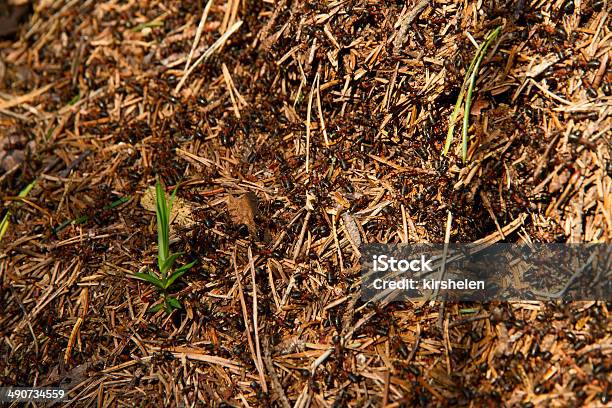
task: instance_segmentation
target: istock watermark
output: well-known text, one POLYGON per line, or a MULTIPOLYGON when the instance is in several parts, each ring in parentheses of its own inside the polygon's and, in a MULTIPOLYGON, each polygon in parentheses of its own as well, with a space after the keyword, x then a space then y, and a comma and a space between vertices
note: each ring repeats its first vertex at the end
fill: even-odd
POLYGON ((395 245, 373 244, 362 246, 362 300, 383 300, 430 299, 468 301, 517 300, 612 300, 612 244, 512 244, 502 243, 485 246, 476 244, 413 244, 395 245))
POLYGON ((378 255, 373 257, 373 267, 374 271, 383 272, 388 270, 405 272, 408 271, 416 272, 425 271, 433 271, 431 264, 432 259, 427 259, 425 255, 421 255, 420 259, 414 259, 410 260, 404 259, 397 259, 392 256, 390 257, 386 255, 378 255))

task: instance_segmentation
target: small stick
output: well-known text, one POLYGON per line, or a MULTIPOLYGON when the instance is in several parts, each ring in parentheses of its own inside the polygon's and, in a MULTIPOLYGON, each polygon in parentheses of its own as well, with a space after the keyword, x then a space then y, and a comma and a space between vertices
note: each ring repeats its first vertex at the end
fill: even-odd
POLYGON ((548 162, 547 158, 551 151, 556 145, 558 139, 560 138, 558 134, 553 137, 551 142, 548 145, 543 155, 539 160, 536 168, 533 175, 533 181, 537 181, 545 166, 548 162))
POLYGON ((403 204, 401 204, 402 219, 403 229, 403 233, 402 242, 404 243, 408 243, 409 241, 409 235, 407 221, 405 208, 403 204))
POLYGON ((298 241, 294 249, 293 258, 294 262, 297 258, 300 252, 304 239, 305 234, 307 230, 308 223, 311 216, 311 211, 307 211, 303 225, 300 234, 298 241))
POLYGON ((189 76, 197 66, 207 59, 218 49, 225 43, 232 34, 238 30, 243 23, 243 21, 238 21, 233 25, 214 43, 205 51, 202 55, 185 73, 182 77, 177 86, 174 93, 178 93, 183 86, 189 76))
POLYGON ((222 66, 222 70, 224 78, 232 104, 234 110, 235 116, 239 119, 241 118, 240 111, 236 98, 234 95, 234 89, 232 86, 232 82, 231 77, 226 65, 223 62, 222 66))
POLYGON ((264 360, 267 366, 268 370, 271 379, 272 385, 271 383, 272 390, 276 393, 279 400, 283 408, 291 408, 291 405, 285 393, 279 378, 274 368, 274 364, 271 356, 269 343, 267 340, 264 344, 264 360))
POLYGON ((445 354, 447 365, 447 374, 451 375, 451 367, 450 352, 452 351, 452 347, 450 342, 449 331, 449 320, 445 318, 444 323, 444 328, 443 332, 445 349, 445 354))
POLYGON ((414 6, 402 19, 400 23, 399 21, 400 26, 395 38, 394 43, 395 51, 402 46, 405 40, 408 29, 410 25, 421 12, 428 4, 430 0, 422 0, 414 6))
POLYGON ((331 211, 332 219, 332 230, 334 241, 336 245, 337 249, 339 264, 341 273, 344 273, 344 269, 341 249, 337 233, 337 229, 336 225, 337 219, 337 212, 335 209, 332 213, 331 211))
POLYGON ((323 134, 326 147, 329 147, 329 143, 328 139, 324 120, 323 115, 320 94, 320 77, 317 73, 316 90, 317 88, 317 104, 320 123, 323 134))
MULTIPOLYGON (((440 272, 438 279, 440 282, 443 278, 445 273, 445 268, 448 251, 448 247, 450 242, 450 238, 452 222, 452 214, 449 210, 447 217, 445 237, 444 247, 441 267, 440 272)), ((437 297, 439 289, 436 287, 433 294, 430 304, 431 307, 437 297)), ((443 302, 440 306, 443 307, 443 302)))
POLYGON ((490 216, 493 220, 498 231, 503 239, 505 239, 505 236, 496 216, 492 206, 489 199, 485 192, 481 190, 480 192, 480 196, 483 202, 483 204, 490 216))
POLYGON ((381 406, 386 407, 388 403, 389 391, 391 376, 391 375, 390 371, 387 371, 385 375, 385 380, 383 394, 383 402, 381 406))
POLYGON ((267 394, 267 386, 265 378, 264 367, 261 355, 260 343, 259 339, 258 330, 258 319, 257 296, 257 290, 255 274, 255 268, 250 245, 248 249, 249 266, 250 266, 253 289, 253 295, 252 293, 253 303, 253 327, 255 338, 256 358, 257 356, 258 369, 263 392, 267 394))
POLYGON ((67 364, 68 362, 77 337, 79 332, 80 332, 80 328, 83 322, 83 317, 78 317, 76 322, 72 329, 64 354, 64 364, 67 364))
POLYGON ((593 81, 592 86, 593 88, 597 89, 601 83, 603 77, 606 71, 606 67, 608 62, 608 53, 604 53, 606 54, 603 54, 600 60, 600 65, 598 70, 593 81))
POLYGON ((62 84, 58 83, 51 83, 40 88, 34 90, 26 94, 19 96, 17 96, 7 100, 0 99, 0 109, 7 109, 21 104, 29 101, 41 95, 51 88, 54 87, 58 87, 62 84))
POLYGON ((408 357, 405 362, 405 364, 408 364, 413 359, 417 352, 420 341, 421 335, 421 330, 420 325, 421 324, 417 323, 417 329, 415 342, 413 347, 408 357))
MULTIPOLYGON (((200 38, 208 15, 213 2, 213 0, 209 0, 204 10, 199 24, 196 33, 194 41, 186 62, 183 75, 186 75, 187 71, 188 70, 195 51, 199 43, 200 38)), ((175 93, 177 93, 179 88, 177 83, 177 87, 175 89, 175 93)))
POLYGON ((310 146, 310 140, 311 126, 310 122, 311 120, 312 102, 314 91, 314 83, 318 81, 319 72, 318 71, 312 84, 308 102, 307 112, 306 125, 306 173, 309 173, 309 162, 310 154, 309 156, 310 146))
MULTIPOLYGON (((237 268, 236 253, 235 249, 232 254, 232 261, 234 265, 234 270, 238 286, 240 302, 241 304, 243 314, 243 318, 245 322, 245 330, 247 335, 247 339, 254 363, 259 372, 262 378, 263 374, 260 370, 259 364, 259 360, 257 357, 253 343, 250 330, 250 323, 248 317, 248 312, 244 295, 240 274, 237 268)), ((262 385, 265 384, 262 380, 262 385)))

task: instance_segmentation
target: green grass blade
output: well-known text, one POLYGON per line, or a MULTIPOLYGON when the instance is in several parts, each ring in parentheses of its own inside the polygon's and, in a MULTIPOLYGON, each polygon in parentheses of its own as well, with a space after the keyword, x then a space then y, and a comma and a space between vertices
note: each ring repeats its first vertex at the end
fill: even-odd
POLYGON ((469 137, 468 133, 469 123, 469 117, 471 109, 472 95, 476 80, 476 73, 480 64, 477 64, 476 68, 472 74, 470 83, 467 94, 465 103, 463 123, 462 130, 462 162, 465 163, 467 158, 467 153, 469 137))
POLYGON ((148 282, 151 283, 161 289, 164 289, 164 282, 152 275, 138 272, 137 272, 133 274, 135 275, 134 276, 140 279, 148 282))
MULTIPOLYGON (((9 220, 11 213, 9 209, 5 214, 0 222, 0 241, 1 241, 8 228, 9 224, 9 220)), ((27 196, 34 186, 36 182, 36 179, 30 183, 23 189, 22 189, 18 195, 18 197, 23 198, 27 196)))
POLYGON ((471 109, 472 97, 481 63, 486 53, 489 46, 497 36, 501 30, 501 26, 500 26, 489 34, 480 48, 475 59, 476 63, 470 76, 469 88, 468 88, 465 102, 463 123, 462 130, 462 160, 465 164, 467 157, 467 153, 469 138, 468 132, 469 130, 469 117, 471 109))
POLYGON ((168 297, 166 300, 169 306, 174 309, 182 309, 182 306, 180 302, 176 298, 172 297, 168 297))
POLYGON ((446 156, 450 148, 452 142, 455 124, 460 108, 463 97, 463 89, 462 89, 457 100, 455 107, 451 115, 449 123, 449 128, 447 134, 443 151, 442 155, 446 156))
POLYGON ((149 308, 148 312, 152 313, 156 313, 163 308, 164 308, 164 303, 160 303, 156 305, 155 305, 150 308, 149 308))
POLYGON ((158 237, 158 265, 161 272, 164 263, 169 255, 169 213, 164 190, 159 180, 156 183, 156 213, 158 237))
POLYGON ((127 195, 129 196, 123 196, 107 205, 102 208, 105 210, 113 209, 124 203, 128 202, 131 198, 131 196, 127 195))
POLYGON ((22 190, 21 191, 18 196, 22 198, 26 197, 32 189, 34 186, 36 182, 36 179, 29 184, 22 190))
POLYGON ((137 32, 139 32, 146 28, 148 28, 163 27, 164 25, 163 21, 155 20, 149 22, 138 24, 136 27, 132 28, 132 31, 137 32))
POLYGON ((0 223, 0 242, 6 231, 8 228, 9 223, 10 211, 7 211, 2 219, 2 220, 0 223))
MULTIPOLYGON (((446 156, 450 148, 452 142, 455 126, 466 92, 469 94, 469 102, 471 106, 471 93, 467 87, 471 84, 475 74, 477 75, 480 63, 486 54, 486 51, 488 47, 501 31, 501 26, 492 31, 485 39, 485 42, 480 46, 476 54, 472 60, 468 68, 456 103, 450 118, 448 131, 442 155, 446 156)), ((466 112, 468 112, 468 123, 469 121, 469 110, 466 105, 464 108, 464 128, 465 126, 465 122, 466 112)), ((464 136, 464 144, 467 143, 464 136)), ((463 148, 467 151, 467 147, 463 148)))
POLYGON ((81 98, 80 92, 79 94, 75 95, 68 103, 69 106, 72 106, 76 104, 81 98))
POLYGON ((187 272, 195 263, 195 261, 194 261, 179 268, 172 273, 164 283, 165 283, 164 288, 165 289, 169 288, 176 280, 187 272))
POLYGON ((167 272, 172 268, 172 266, 178 257, 184 253, 181 252, 179 253, 170 254, 166 259, 162 265, 160 269, 160 274, 161 272, 162 276, 167 276, 167 272))
POLYGON ((448 131, 443 152, 443 155, 446 156, 450 148, 453 137, 454 130, 457 119, 464 97, 466 91, 466 87, 469 79, 474 68, 476 62, 476 58, 472 60, 472 61, 466 72, 466 76, 462 84, 461 89, 451 116, 449 123, 449 127, 448 131))
POLYGON ((174 189, 171 195, 170 199, 168 203, 168 216, 170 219, 172 212, 173 204, 175 199, 178 187, 179 184, 177 184, 174 189))

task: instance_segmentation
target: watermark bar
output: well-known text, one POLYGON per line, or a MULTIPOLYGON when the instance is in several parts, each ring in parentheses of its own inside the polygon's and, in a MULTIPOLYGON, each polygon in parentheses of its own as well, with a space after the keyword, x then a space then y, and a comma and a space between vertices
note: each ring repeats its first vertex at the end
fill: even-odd
POLYGON ((66 390, 60 388, 38 387, 0 387, 0 403, 4 402, 8 403, 19 402, 51 402, 66 401, 68 398, 68 394, 66 390))
POLYGON ((398 245, 370 244, 361 246, 362 299, 366 301, 375 300, 397 301, 408 300, 488 301, 531 300, 553 300, 560 299, 568 301, 591 300, 612 301, 612 244, 572 244, 546 243, 518 244, 498 243, 493 245, 471 244, 405 244, 398 245))

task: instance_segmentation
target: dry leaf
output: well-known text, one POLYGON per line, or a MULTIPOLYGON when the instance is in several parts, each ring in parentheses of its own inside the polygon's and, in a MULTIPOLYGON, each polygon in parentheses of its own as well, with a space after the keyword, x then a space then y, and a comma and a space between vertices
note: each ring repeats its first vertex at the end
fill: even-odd
POLYGON ((571 175, 569 171, 565 170, 560 174, 554 174, 549 185, 549 193, 554 193, 561 190, 566 187, 568 181, 571 175))
MULTIPOLYGON (((192 227, 195 223, 192 213, 190 203, 182 198, 176 197, 175 198, 172 205, 172 209, 170 223, 183 227, 192 227)), ((156 194, 154 186, 149 186, 141 198, 140 203, 143 208, 149 211, 156 212, 156 194)))
POLYGON ((19 165, 25 160, 28 151, 32 152, 36 145, 35 141, 28 141, 26 137, 22 136, 11 137, 13 136, 7 136, 0 139, 0 168, 7 172, 17 165, 19 165))
POLYGON ((497 337, 497 342, 495 350, 495 355, 499 357, 499 356, 506 355, 511 351, 511 347, 510 338, 507 330, 504 324, 500 323, 496 325, 497 337))
POLYGON ((490 105, 489 101, 485 99, 482 98, 478 98, 472 105, 471 109, 470 110, 470 114, 476 116, 480 115, 482 110, 487 109, 490 105))
POLYGON ((347 212, 342 214, 342 219, 349 239, 356 247, 360 247, 362 242, 361 239, 358 227, 353 217, 347 212))
POLYGON ((251 192, 249 192, 238 197, 235 197, 231 195, 228 196, 227 205, 230 216, 234 224, 238 225, 243 224, 247 225, 251 234, 255 236, 257 231, 255 220, 257 213, 257 198, 255 194, 251 192))
POLYGON ((18 31, 21 23, 23 19, 27 14, 29 9, 27 5, 19 3, 25 3, 24 1, 18 2, 14 1, 9 4, 13 7, 9 8, 10 12, 9 16, 4 15, 0 16, 0 36, 10 35, 18 31))
POLYGON ((307 191, 306 194, 306 203, 305 208, 309 211, 314 211, 315 209, 315 205, 317 201, 317 197, 314 194, 307 191))
POLYGON ((351 203, 340 193, 336 191, 337 192, 333 192, 333 197, 338 205, 338 207, 344 208, 347 209, 351 207, 351 203))

